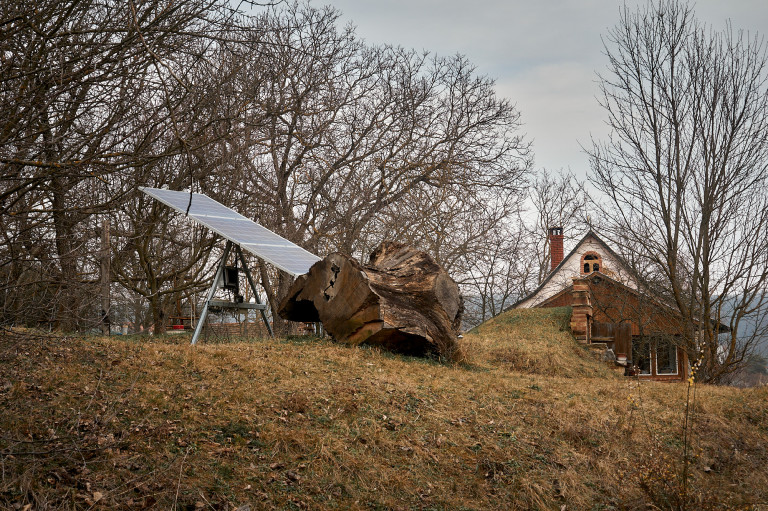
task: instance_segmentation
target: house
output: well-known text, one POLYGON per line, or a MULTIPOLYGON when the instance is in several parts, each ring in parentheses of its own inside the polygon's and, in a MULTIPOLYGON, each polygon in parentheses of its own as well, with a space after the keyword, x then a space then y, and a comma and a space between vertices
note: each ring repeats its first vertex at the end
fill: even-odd
POLYGON ((689 370, 687 355, 680 342, 680 334, 683 330, 683 323, 679 315, 661 300, 646 291, 639 285, 627 263, 591 230, 581 239, 570 253, 564 256, 562 227, 549 229, 551 260, 551 271, 536 290, 510 308, 553 307, 572 306, 571 328, 576 339, 583 344, 603 343, 614 352, 617 364, 625 366, 625 374, 638 376, 643 379, 678 381, 687 379, 689 370))

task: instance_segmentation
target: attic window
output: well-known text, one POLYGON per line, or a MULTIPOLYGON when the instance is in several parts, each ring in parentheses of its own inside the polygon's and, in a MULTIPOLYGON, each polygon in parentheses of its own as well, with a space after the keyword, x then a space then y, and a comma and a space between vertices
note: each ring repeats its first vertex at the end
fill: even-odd
POLYGON ((588 252, 582 256, 582 274, 588 274, 592 272, 596 272, 601 270, 602 264, 602 260, 599 254, 592 252, 588 252))

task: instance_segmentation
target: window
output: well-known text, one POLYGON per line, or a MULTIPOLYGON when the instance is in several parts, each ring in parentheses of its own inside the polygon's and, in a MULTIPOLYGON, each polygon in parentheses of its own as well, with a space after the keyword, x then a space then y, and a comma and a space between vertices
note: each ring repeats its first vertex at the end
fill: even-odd
POLYGON ((651 344, 648 339, 640 338, 633 338, 632 343, 632 361, 634 366, 638 367, 642 375, 651 375, 651 344))
POLYGON ((586 252, 582 257, 582 274, 588 274, 592 272, 596 272, 601 270, 602 264, 602 260, 600 255, 594 252, 586 252))
POLYGON ((656 373, 660 375, 664 374, 669 375, 674 375, 678 373, 677 362, 677 345, 669 339, 659 338, 656 344, 656 373))

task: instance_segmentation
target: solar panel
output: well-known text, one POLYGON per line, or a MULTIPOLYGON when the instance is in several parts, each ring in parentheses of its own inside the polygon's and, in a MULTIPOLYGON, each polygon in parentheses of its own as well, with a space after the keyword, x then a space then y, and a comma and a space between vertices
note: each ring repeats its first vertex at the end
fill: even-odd
POLYGON ((295 276, 307 273, 312 264, 320 260, 320 258, 231 209, 203 194, 144 187, 138 187, 141 191, 174 209, 185 214, 194 220, 240 246, 243 249, 295 276))

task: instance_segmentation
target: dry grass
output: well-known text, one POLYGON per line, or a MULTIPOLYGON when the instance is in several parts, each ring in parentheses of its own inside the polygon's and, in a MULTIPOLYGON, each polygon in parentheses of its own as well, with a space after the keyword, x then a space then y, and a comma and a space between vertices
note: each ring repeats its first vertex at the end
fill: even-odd
POLYGON ((512 311, 502 314, 484 323, 472 330, 466 339, 464 349, 472 363, 494 367, 499 367, 518 372, 550 376, 560 376, 568 378, 605 377, 617 373, 595 359, 594 353, 577 343, 569 331, 571 308, 552 308, 512 311))
MULTIPOLYGON (((620 378, 580 349, 562 327, 566 311, 514 311, 464 337, 470 364, 450 366, 317 340, 274 340, 190 347, 177 337, 157 340, 52 338, 28 334, 4 335, 0 341, 0 508, 83 509, 96 508, 229 509, 249 503, 253 509, 562 509, 624 509, 673 508, 677 502, 685 385, 642 383, 620 378)), ((745 390, 699 386, 688 509, 761 507, 768 501, 768 388, 745 390)))

